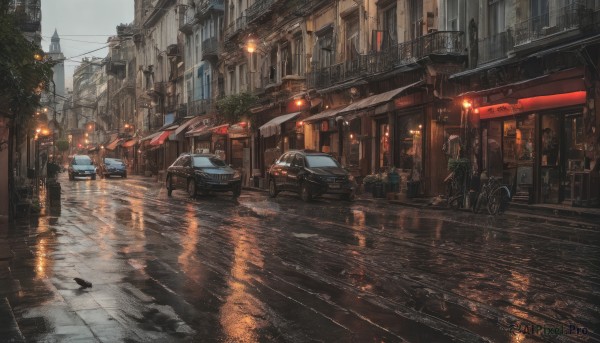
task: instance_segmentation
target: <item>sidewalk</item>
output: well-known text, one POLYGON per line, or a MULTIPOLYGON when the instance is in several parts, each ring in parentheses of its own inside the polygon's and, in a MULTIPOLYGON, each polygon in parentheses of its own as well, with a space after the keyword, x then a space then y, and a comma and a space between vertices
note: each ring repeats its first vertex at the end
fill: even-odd
POLYGON ((9 298, 19 292, 20 288, 19 284, 19 280, 14 279, 11 273, 10 266, 11 261, 14 255, 10 247, 10 243, 8 239, 8 233, 9 227, 8 218, 0 216, 0 324, 0 337, 11 337, 10 342, 24 342, 25 340, 14 317, 11 305, 10 306, 9 298))
MULTIPOLYGON (((596 220, 600 221, 600 208, 573 207, 569 205, 551 204, 530 204, 512 201, 509 205, 507 212, 532 213, 552 217, 570 217, 588 220, 596 220)), ((363 193, 356 196, 356 201, 370 203, 386 203, 417 208, 437 210, 449 210, 444 203, 436 205, 432 204, 433 197, 408 198, 405 193, 400 193, 396 195, 395 199, 391 200, 384 198, 373 198, 370 193, 363 193)), ((253 187, 245 187, 246 190, 261 192, 267 192, 267 190, 253 187)))

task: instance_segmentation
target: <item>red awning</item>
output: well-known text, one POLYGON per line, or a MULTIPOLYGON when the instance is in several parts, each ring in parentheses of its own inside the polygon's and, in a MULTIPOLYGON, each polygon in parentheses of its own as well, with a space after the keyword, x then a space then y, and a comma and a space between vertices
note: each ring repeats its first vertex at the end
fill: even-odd
POLYGON ((116 149, 116 148, 121 141, 121 139, 118 139, 118 138, 114 140, 105 147, 108 150, 112 150, 116 149))
POLYGON ((127 141, 122 144, 122 147, 128 148, 133 146, 138 143, 137 139, 132 139, 127 141))
POLYGON ((155 137, 150 141, 150 145, 153 146, 158 146, 163 144, 168 137, 172 132, 174 130, 170 130, 166 131, 162 131, 159 135, 155 137))

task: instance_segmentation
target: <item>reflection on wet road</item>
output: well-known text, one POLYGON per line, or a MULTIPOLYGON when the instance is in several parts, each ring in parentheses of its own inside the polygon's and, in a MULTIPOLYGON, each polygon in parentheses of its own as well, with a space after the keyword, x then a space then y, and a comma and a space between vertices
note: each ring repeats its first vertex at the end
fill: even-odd
POLYGON ((228 196, 204 196, 191 200, 181 191, 168 198, 164 188, 147 178, 64 181, 61 215, 41 217, 28 231, 14 232, 15 240, 21 241, 20 262, 15 272, 21 274, 23 292, 14 309, 24 336, 33 341, 72 339, 104 341, 335 342, 460 342, 599 341, 600 224, 529 216, 505 215, 500 217, 424 210, 360 201, 349 203, 325 198, 306 205, 295 196, 282 194, 275 200, 256 192, 244 192, 237 203, 228 196), (541 328, 564 328, 562 333, 551 335, 528 331, 528 324, 541 328), (93 282, 92 289, 82 290, 71 280, 76 276, 93 282), (587 334, 568 333, 570 326, 588 329, 587 334))

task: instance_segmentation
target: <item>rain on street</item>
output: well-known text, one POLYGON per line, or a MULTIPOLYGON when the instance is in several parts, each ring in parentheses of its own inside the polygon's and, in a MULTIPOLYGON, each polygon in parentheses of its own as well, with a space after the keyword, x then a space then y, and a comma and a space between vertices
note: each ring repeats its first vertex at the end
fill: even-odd
POLYGON ((117 342, 169 341, 226 342, 534 342, 546 341, 580 342, 598 341, 600 286, 600 227, 598 223, 510 213, 496 217, 468 213, 417 209, 365 200, 350 203, 327 197, 307 204, 290 192, 271 200, 266 193, 245 190, 236 202, 226 193, 190 199, 184 191, 176 191, 169 198, 163 184, 141 177, 68 181, 62 173, 62 210, 19 225, 10 233, 16 255, 14 273, 21 281, 22 295, 12 304, 21 332, 32 341, 71 340, 117 342), (82 289, 72 280, 76 276, 94 283, 92 288, 82 289))

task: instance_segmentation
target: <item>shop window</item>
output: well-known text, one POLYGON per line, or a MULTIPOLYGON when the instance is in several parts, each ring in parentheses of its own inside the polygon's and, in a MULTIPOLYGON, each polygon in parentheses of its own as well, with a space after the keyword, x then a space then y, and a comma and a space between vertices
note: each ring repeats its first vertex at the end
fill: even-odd
POLYGON ((411 174, 411 180, 415 181, 419 180, 422 172, 422 139, 423 125, 422 116, 419 112, 418 114, 404 115, 397 118, 397 140, 398 153, 397 151, 398 160, 397 167, 403 171, 411 174))
POLYGON ((349 122, 348 128, 347 139, 344 140, 345 144, 344 150, 345 152, 345 164, 349 167, 354 168, 358 168, 361 156, 360 151, 361 120, 360 118, 355 118, 349 122))

